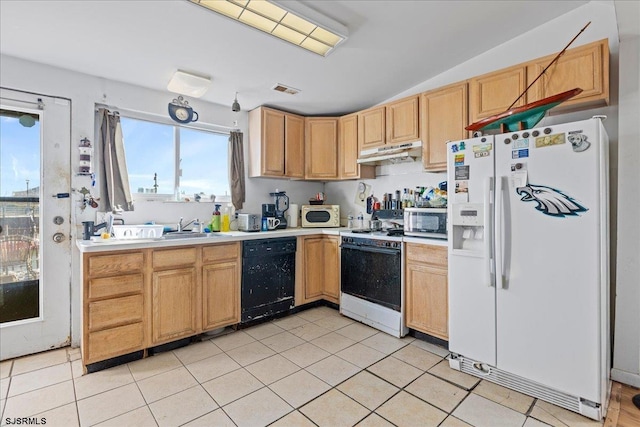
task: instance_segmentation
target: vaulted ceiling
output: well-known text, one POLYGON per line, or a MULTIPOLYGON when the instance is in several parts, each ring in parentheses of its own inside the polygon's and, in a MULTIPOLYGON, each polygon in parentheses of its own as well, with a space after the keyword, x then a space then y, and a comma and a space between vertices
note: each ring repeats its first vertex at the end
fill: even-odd
POLYGON ((368 1, 364 0, 308 1, 301 2, 347 27, 349 38, 327 57, 322 57, 204 9, 185 0, 6 1, 0 2, 0 52, 7 55, 163 91, 174 71, 180 69, 211 76, 212 86, 202 99, 218 104, 231 105, 236 91, 243 111, 262 105, 268 105, 303 114, 340 114, 363 109, 387 99, 579 6, 588 1, 453 1, 368 1), (284 94, 271 89, 277 82, 302 90, 298 95, 284 94))

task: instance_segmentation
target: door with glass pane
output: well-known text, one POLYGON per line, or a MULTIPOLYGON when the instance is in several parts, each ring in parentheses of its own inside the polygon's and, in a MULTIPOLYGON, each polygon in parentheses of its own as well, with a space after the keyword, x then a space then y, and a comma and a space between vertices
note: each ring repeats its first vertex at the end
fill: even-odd
POLYGON ((70 102, 64 99, 41 96, 1 89, 0 94, 0 347, 0 359, 6 359, 70 344, 70 290, 71 264, 70 219, 71 197, 64 197, 70 190, 70 102))

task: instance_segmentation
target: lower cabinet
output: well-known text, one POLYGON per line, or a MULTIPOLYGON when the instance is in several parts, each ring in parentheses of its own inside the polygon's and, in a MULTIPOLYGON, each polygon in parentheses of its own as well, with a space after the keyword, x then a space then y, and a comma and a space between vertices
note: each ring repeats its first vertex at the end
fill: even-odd
POLYGON ((82 357, 85 365, 101 361, 168 342, 195 335, 201 332, 239 323, 240 319, 240 290, 241 258, 240 243, 227 243, 222 244, 127 251, 88 253, 83 254, 83 284, 82 357))
POLYGON ((182 268, 163 271, 154 271, 152 282, 152 299, 153 303, 152 320, 152 344, 158 344, 193 335, 198 332, 198 326, 196 309, 197 305, 197 297, 196 268, 182 268))
POLYGON ((148 304, 145 297, 144 271, 147 254, 143 251, 125 251, 121 252, 103 253, 89 256, 85 254, 83 280, 83 306, 82 310, 83 326, 81 345, 84 365, 120 355, 144 349, 146 344, 145 321, 148 304))
POLYGON ((325 298, 339 305, 340 293, 340 255, 339 248, 340 238, 337 236, 324 236, 323 248, 324 250, 324 294, 325 298))
POLYGON ((203 247, 202 254, 202 308, 203 330, 209 330, 235 324, 240 322, 240 288, 241 256, 239 243, 227 244, 203 247))
POLYGON ((322 236, 299 237, 298 244, 296 284, 296 305, 300 305, 321 299, 325 299, 338 304, 340 295, 340 271, 339 236, 322 235, 322 236))
POLYGON ((198 276, 196 267, 197 253, 196 247, 185 247, 183 248, 154 250, 152 254, 152 320, 151 324, 152 334, 152 345, 160 344, 196 334, 199 328, 197 304, 199 300, 198 289, 198 276))
POLYGON ((407 243, 405 249, 405 293, 406 307, 405 312, 407 327, 448 341, 448 284, 447 251, 446 247, 422 244, 407 243))

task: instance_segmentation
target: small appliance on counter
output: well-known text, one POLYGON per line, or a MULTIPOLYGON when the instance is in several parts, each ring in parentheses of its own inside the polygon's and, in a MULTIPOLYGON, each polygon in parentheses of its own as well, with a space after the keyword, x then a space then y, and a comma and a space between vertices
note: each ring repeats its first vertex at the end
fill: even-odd
POLYGON ((404 234, 408 236, 442 239, 447 239, 447 208, 404 208, 404 234))
POLYGON ((340 227, 340 205, 302 205, 301 222, 301 226, 304 228, 317 228, 340 227))
MULTIPOLYGON (((283 229, 287 228, 287 219, 285 214, 289 207, 289 198, 284 191, 277 190, 269 194, 274 198, 274 205, 269 205, 274 207, 273 213, 273 217, 279 220, 278 225, 274 228, 279 229, 283 229)), ((264 210, 264 204, 263 206, 263 212, 264 210)))
POLYGON ((237 218, 238 230, 248 232, 256 232, 260 231, 261 227, 261 220, 260 216, 256 214, 242 213, 238 213, 237 218))
POLYGON ((276 216, 276 209, 275 204, 271 203, 272 204, 262 204, 262 217, 267 217, 267 218, 276 216))

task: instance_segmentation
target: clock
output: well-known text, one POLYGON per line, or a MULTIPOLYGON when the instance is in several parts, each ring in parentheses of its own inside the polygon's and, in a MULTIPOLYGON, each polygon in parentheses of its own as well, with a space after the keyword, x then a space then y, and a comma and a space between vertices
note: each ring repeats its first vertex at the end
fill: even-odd
POLYGON ((168 104, 168 112, 171 119, 179 123, 185 124, 186 123, 194 122, 198 120, 198 113, 194 111, 188 104, 188 101, 184 100, 183 96, 179 96, 179 97, 168 104))

